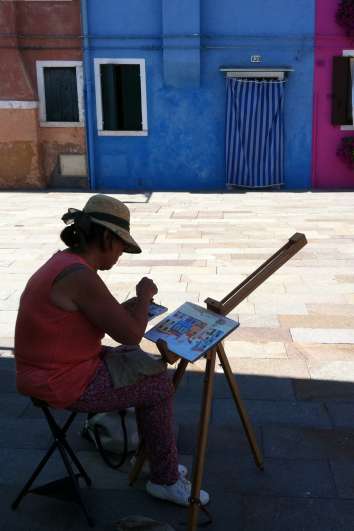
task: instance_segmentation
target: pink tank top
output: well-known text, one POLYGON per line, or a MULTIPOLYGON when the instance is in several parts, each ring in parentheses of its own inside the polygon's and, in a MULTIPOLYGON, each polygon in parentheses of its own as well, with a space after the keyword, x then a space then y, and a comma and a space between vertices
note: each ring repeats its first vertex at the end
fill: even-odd
POLYGON ((15 332, 15 349, 17 388, 19 392, 45 400, 54 407, 64 408, 75 402, 79 398, 94 375, 100 362, 101 342, 104 332, 91 323, 80 311, 71 312, 60 309, 51 302, 50 295, 53 282, 62 271, 71 265, 80 264, 88 265, 81 257, 66 251, 59 251, 42 266, 30 279, 21 297, 15 332))

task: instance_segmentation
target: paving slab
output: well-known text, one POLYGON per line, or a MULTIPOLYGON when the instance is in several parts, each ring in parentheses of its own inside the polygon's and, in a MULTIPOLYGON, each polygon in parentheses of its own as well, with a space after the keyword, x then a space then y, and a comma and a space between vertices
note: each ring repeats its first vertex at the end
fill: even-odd
POLYGON ((229 342, 236 341, 249 341, 266 343, 267 342, 273 342, 277 343, 291 340, 290 334, 288 330, 284 328, 264 327, 248 327, 240 321, 241 326, 236 332, 229 337, 229 342))
MULTIPOLYGON (((276 422, 279 424, 304 426, 327 427, 331 427, 331 420, 323 404, 311 402, 310 403, 295 401, 276 401, 264 400, 260 401, 254 400, 245 400, 244 403, 249 416, 252 422, 256 425, 263 425, 276 422)), ((239 425, 241 421, 235 407, 233 399, 215 399, 213 405, 213 422, 216 424, 231 424, 239 425)))
POLYGON ((55 531, 66 531, 71 525, 73 520, 81 520, 77 514, 78 508, 75 504, 69 504, 59 500, 35 495, 29 495, 25 497, 16 511, 12 511, 11 504, 17 496, 19 492, 19 488, 2 484, 0 482, 1 508, 0 531, 48 531, 49 529, 55 531))
POLYGON ((249 340, 245 341, 237 339, 237 334, 230 335, 230 339, 225 339, 224 345, 229 359, 238 359, 242 358, 259 359, 287 359, 286 349, 284 343, 279 341, 259 341, 259 338, 263 336, 258 334, 258 341, 253 341, 249 340))
POLYGON ((15 418, 20 416, 25 410, 28 406, 28 398, 21 396, 14 392, 4 393, 0 392, 0 419, 7 418, 15 418))
POLYGON ((311 378, 306 361, 302 359, 254 359, 251 357, 247 359, 238 358, 229 358, 230 365, 234 373, 238 375, 247 375, 251 374, 266 377, 271 377, 301 379, 311 378))
POLYGON ((333 426, 341 428, 342 427, 354 427, 354 399, 350 402, 346 401, 347 402, 333 401, 327 402, 326 405, 327 409, 332 421, 333 426))
POLYGON ((16 375, 15 370, 11 368, 7 369, 2 369, 2 365, 0 361, 0 388, 2 393, 9 393, 13 392, 13 393, 17 392, 16 387, 16 375))
MULTIPOLYGON (((200 415, 200 408, 201 400, 197 400, 186 398, 186 400, 180 400, 176 397, 174 404, 174 414, 176 423, 179 424, 187 418, 193 419, 197 423, 199 419, 200 415)), ((213 421, 213 411, 211 411, 211 421, 213 421)))
POLYGON ((336 460, 330 460, 330 465, 332 470, 337 491, 340 498, 350 499, 354 499, 354 473, 353 454, 346 459, 336 460))
MULTIPOLYGON (((229 425, 225 426, 216 426, 212 423, 209 428, 207 455, 207 459, 218 463, 222 456, 232 454, 234 459, 239 460, 243 460, 245 456, 248 457, 251 455, 251 449, 243 428, 229 425)), ((189 423, 179 424, 178 445, 178 449, 182 454, 193 455, 195 451, 198 431, 198 425, 189 423)), ((255 427, 255 434, 258 445, 262 452, 262 442, 261 431, 259 427, 255 427)))
POLYGON ((282 459, 325 460, 329 459, 338 460, 351 460, 354 454, 354 428, 342 429, 329 429, 309 427, 298 427, 280 426, 277 424, 262 426, 262 438, 265 457, 282 459))
POLYGON ((300 358, 310 363, 313 362, 318 362, 347 361, 352 361, 354 354, 354 345, 342 344, 329 344, 331 345, 320 343, 302 343, 295 342, 286 344, 287 350, 290 345, 297 349, 298 353, 300 354, 300 358))
POLYGON ((354 304, 318 304, 310 303, 305 305, 309 314, 324 315, 331 315, 354 316, 354 304))
MULTIPOLYGON (((293 316, 285 315, 279 316, 280 325, 287 328, 298 329, 310 328, 319 329, 343 329, 347 328, 352 329, 354 328, 354 317, 338 315, 291 315, 293 316)), ((324 285, 320 289, 327 289, 324 285)), ((312 289, 307 286, 306 290, 312 289)), ((347 290, 347 286, 345 286, 345 290, 347 290)))
MULTIPOLYGON (((83 492, 83 496, 91 515, 94 519, 96 524, 94 529, 100 531, 114 531, 116 522, 129 515, 143 515, 164 522, 173 524, 178 529, 183 529, 183 526, 177 527, 179 523, 186 520, 186 509, 155 500, 144 492, 131 488, 117 492, 115 489, 102 491, 92 488, 85 488, 83 492)), ((46 531, 50 529, 56 531, 87 531, 89 528, 82 512, 76 504, 62 501, 57 499, 31 494, 25 497, 20 506, 14 513, 9 506, 17 494, 16 489, 5 489, 0 487, 0 492, 5 494, 2 498, 4 506, 0 526, 0 531, 46 531)))
POLYGON ((271 497, 261 498, 257 496, 243 498, 243 508, 245 516, 242 531, 348 531, 352 528, 352 524, 354 519, 354 502, 350 500, 324 499, 307 499, 279 497, 271 497))
MULTIPOLYGON (((9 485, 23 486, 45 454, 42 450, 36 449, 0 448, 0 484, 9 485)), ((42 472, 37 484, 45 483, 65 476, 65 469, 57 451, 52 457, 42 472)))
MULTIPOLYGON (((239 389, 240 395, 242 400, 266 400, 295 401, 295 396, 293 386, 293 380, 290 378, 265 377, 251 374, 234 374, 235 381, 239 389)), ((189 371, 184 380, 184 384, 183 391, 178 391, 178 397, 182 393, 184 398, 193 398, 199 403, 202 396, 203 384, 203 377, 198 373, 189 371)), ((214 375, 214 398, 224 398, 228 399, 232 397, 229 385, 225 376, 222 370, 214 375)))
POLYGON ((338 360, 329 361, 309 361, 307 365, 308 365, 308 369, 312 379, 323 381, 328 381, 333 380, 337 382, 354 383, 354 376, 353 372, 354 368, 354 360, 344 360, 346 361, 338 360))
POLYGON ((18 419, 1 418, 0 444, 0 448, 23 449, 27 449, 31 448, 38 449, 44 449, 48 448, 52 438, 49 432, 48 426, 45 420, 30 419, 16 418, 18 419))
POLYGON ((299 379, 293 381, 296 398, 299 400, 309 400, 324 401, 328 402, 336 400, 354 400, 354 382, 337 381, 329 379, 319 380, 312 379, 308 380, 299 379))
POLYGON ((305 343, 332 343, 336 344, 340 343, 349 344, 354 344, 354 329, 338 329, 306 328, 291 328, 290 332, 294 341, 305 343))
POLYGON ((331 470, 328 462, 317 460, 306 461, 302 460, 274 459, 264 459, 264 470, 259 470, 251 457, 245 457, 241 460, 233 458, 232 453, 227 453, 224 460, 217 463, 212 459, 208 459, 205 469, 205 487, 214 490, 217 484, 222 482, 224 492, 232 492, 242 495, 256 494, 261 497, 265 497, 274 495, 279 496, 300 497, 304 498, 317 497, 331 498, 337 495, 331 470))
MULTIPOLYGON (((174 528, 178 530, 185 528, 181 523, 185 523, 187 519, 187 512, 185 508, 176 506, 156 499, 150 496, 142 490, 131 487, 122 491, 110 490, 101 491, 93 489, 87 489, 86 499, 89 504, 91 512, 100 527, 105 531, 113 531, 114 527, 114 523, 127 516, 132 515, 142 515, 159 521, 168 523, 174 528)), ((85 526, 84 520, 76 515, 75 519, 68 528, 68 531, 87 531, 87 525, 85 526)))
MULTIPOLYGON (((15 373, 16 368, 15 367, 15 360, 13 354, 13 348, 12 348, 4 346, 0 347, 0 369, 3 370, 8 370, 14 373, 15 373)), ((13 337, 12 339, 12 344, 13 342, 13 337)))
POLYGON ((245 327, 250 327, 275 328, 279 327, 279 320, 276 315, 262 315, 248 314, 242 313, 235 311, 237 312, 232 312, 228 315, 231 319, 236 318, 240 323, 242 327, 247 326, 245 327))

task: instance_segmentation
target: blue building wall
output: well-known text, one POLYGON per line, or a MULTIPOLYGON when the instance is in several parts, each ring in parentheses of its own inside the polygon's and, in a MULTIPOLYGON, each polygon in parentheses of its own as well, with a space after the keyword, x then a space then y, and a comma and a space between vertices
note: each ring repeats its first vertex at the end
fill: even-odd
POLYGON ((314 0, 247 0, 132 0, 104 0, 104 9, 101 0, 83 0, 83 10, 87 16, 85 48, 85 64, 91 66, 86 78, 89 104, 87 110, 88 133, 91 138, 92 182, 96 189, 157 190, 206 190, 225 188, 225 117, 226 101, 225 78, 219 70, 220 66, 243 67, 289 67, 295 70, 288 78, 285 101, 285 187, 289 189, 307 188, 311 186, 311 164, 314 28, 315 7, 314 0), (93 60, 99 58, 133 58, 146 60, 148 136, 97 136, 93 60), (256 54, 262 56, 262 64, 251 64, 250 57, 256 54))

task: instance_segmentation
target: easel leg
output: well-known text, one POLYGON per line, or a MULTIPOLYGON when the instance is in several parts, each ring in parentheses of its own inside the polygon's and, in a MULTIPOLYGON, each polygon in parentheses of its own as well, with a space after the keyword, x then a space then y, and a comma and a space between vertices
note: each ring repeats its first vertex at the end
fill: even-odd
MULTIPOLYGON (((129 485, 131 486, 138 478, 141 472, 143 466, 146 460, 146 452, 144 443, 142 441, 139 446, 138 450, 136 454, 136 459, 135 463, 130 472, 129 477, 129 485)), ((188 361, 182 359, 179 363, 177 368, 174 374, 173 380, 173 384, 175 389, 176 390, 180 382, 183 377, 185 371, 188 364, 188 361)))
POLYGON ((197 528, 199 506, 196 502, 199 498, 203 474, 205 457, 207 442, 209 422, 211 410, 213 387, 213 383, 215 367, 216 354, 216 350, 214 349, 208 353, 204 382, 201 414, 199 424, 199 430, 197 447, 195 457, 195 461, 193 467, 193 475, 191 497, 192 498, 189 510, 188 523, 188 531, 193 531, 197 528))
POLYGON ((131 487, 138 478, 140 474, 146 459, 146 456, 145 445, 141 442, 135 456, 135 462, 131 470, 130 471, 128 479, 129 483, 131 487))
POLYGON ((176 391, 181 380, 182 379, 186 369, 189 362, 187 360, 181 359, 176 370, 174 374, 173 380, 173 384, 176 391))
POLYGON ((253 453, 256 464, 260 469, 263 469, 263 458, 260 450, 258 447, 255 435, 247 413, 241 399, 239 390, 227 358, 223 345, 220 343, 217 347, 217 353, 232 394, 241 419, 247 437, 253 453))

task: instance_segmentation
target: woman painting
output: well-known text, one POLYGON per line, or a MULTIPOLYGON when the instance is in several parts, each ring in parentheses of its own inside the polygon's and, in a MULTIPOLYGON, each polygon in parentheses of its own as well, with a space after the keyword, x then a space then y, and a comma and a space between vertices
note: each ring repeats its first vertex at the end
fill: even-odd
MULTIPOLYGON (((100 194, 91 197, 82 211, 71 208, 62 218, 67 225, 60 235, 67 248, 54 254, 30 279, 21 297, 15 333, 15 351, 18 392, 44 400, 53 407, 83 412, 101 412, 135 407, 139 430, 145 442, 151 474, 145 488, 150 495, 182 505, 188 505, 192 484, 185 478, 186 468, 178 464, 172 414, 173 386, 164 363, 144 352, 138 347, 147 326, 149 305, 157 290, 155 283, 144 276, 136 286, 136 298, 120 305, 96 272, 111 269, 123 253, 140 253, 141 249, 130 234, 130 212, 120 200, 100 194), (102 346, 101 341, 105 333, 123 346, 114 349, 102 346)), ((202 505, 209 501, 208 493, 200 491, 202 505)))

